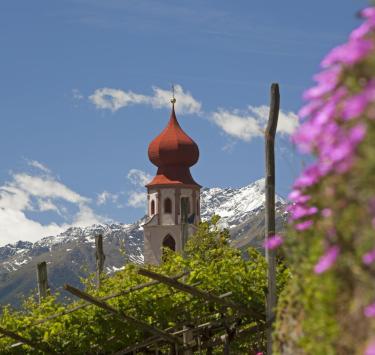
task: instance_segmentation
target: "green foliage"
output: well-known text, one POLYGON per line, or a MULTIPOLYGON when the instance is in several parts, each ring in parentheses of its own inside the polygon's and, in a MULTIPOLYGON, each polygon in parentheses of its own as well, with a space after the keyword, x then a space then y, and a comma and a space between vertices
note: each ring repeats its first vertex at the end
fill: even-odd
MULTIPOLYGON (((195 235, 191 237, 186 246, 184 256, 169 250, 165 251, 165 262, 159 266, 147 266, 152 270, 162 274, 173 276, 189 271, 188 276, 184 277, 184 282, 195 285, 203 290, 207 290, 216 295, 232 292, 230 300, 264 314, 265 307, 266 267, 264 257, 255 250, 250 248, 248 261, 242 258, 239 251, 230 246, 228 240, 229 235, 227 230, 220 230, 217 224, 219 218, 215 216, 211 222, 205 222, 200 225, 195 235)), ((58 302, 55 296, 49 296, 39 306, 33 297, 26 299, 22 310, 15 310, 5 307, 0 322, 0 326, 13 331, 33 341, 43 341, 56 351, 71 354, 85 354, 108 353, 122 349, 145 338, 145 333, 132 324, 120 322, 117 318, 94 306, 89 306, 40 324, 31 326, 40 320, 72 308, 83 303, 78 301, 66 306, 58 302)), ((158 284, 106 301, 116 309, 161 329, 173 328, 179 329, 187 322, 194 325, 221 318, 224 310, 216 304, 206 302, 182 292, 178 292, 162 284, 158 284)), ((104 277, 100 290, 96 290, 94 279, 90 277, 85 283, 86 291, 99 298, 120 292, 134 286, 151 280, 137 274, 137 265, 127 264, 125 269, 110 277, 104 277)), ((264 333, 233 343, 233 351, 240 354, 250 351, 259 351, 264 349, 264 333)), ((10 349, 13 340, 3 336, 0 340, 0 353, 5 354, 24 354, 38 353, 26 345, 10 349)), ((280 265, 280 277, 277 284, 281 289, 289 276, 286 268, 280 265)), ((246 315, 243 319, 244 324, 255 325, 254 319, 246 315)), ((228 309, 226 315, 235 315, 233 310, 228 309)))

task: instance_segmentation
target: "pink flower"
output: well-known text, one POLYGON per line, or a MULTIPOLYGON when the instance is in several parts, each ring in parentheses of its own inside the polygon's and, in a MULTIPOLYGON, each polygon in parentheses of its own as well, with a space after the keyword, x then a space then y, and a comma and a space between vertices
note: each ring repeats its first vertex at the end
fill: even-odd
POLYGON ((302 125, 296 132, 292 137, 292 142, 298 145, 299 150, 304 153, 306 153, 310 152, 313 145, 316 141, 317 137, 321 134, 321 127, 319 127, 312 122, 310 121, 302 125))
POLYGON ((295 225, 295 229, 298 231, 303 231, 309 229, 313 225, 313 221, 312 220, 309 220, 302 222, 295 225))
POLYGON ((265 248, 270 250, 274 249, 278 247, 283 243, 283 239, 282 236, 275 234, 277 235, 270 236, 266 239, 263 245, 265 248))
POLYGON ((368 96, 366 92, 362 92, 352 97, 345 102, 342 114, 343 119, 347 120, 350 119, 360 116, 365 110, 368 104, 368 96))
POLYGON ((375 341, 372 341, 367 347, 365 351, 365 355, 375 355, 375 341))
POLYGON ((361 12, 361 16, 365 18, 375 18, 375 7, 370 7, 363 9, 361 12))
POLYGON ((301 175, 296 180, 294 184, 293 183, 293 188, 297 189, 311 186, 317 183, 321 177, 321 173, 320 168, 318 164, 314 164, 305 169, 301 175))
POLYGON ((326 68, 334 64, 341 63, 349 65, 355 64, 367 56, 373 48, 373 43, 369 40, 363 39, 362 38, 355 40, 350 40, 349 42, 339 46, 335 48, 325 57, 321 63, 322 68, 326 68))
POLYGON ((311 199, 311 196, 307 195, 302 195, 301 191, 297 190, 293 190, 288 196, 288 199, 293 202, 296 203, 305 203, 311 199))
POLYGON ((349 131, 349 135, 348 138, 350 142, 351 143, 355 145, 356 145, 361 142, 364 138, 366 134, 366 126, 362 123, 355 126, 349 131))
POLYGON ((314 117, 314 123, 315 123, 320 126, 325 124, 335 116, 336 108, 336 103, 331 100, 324 106, 323 106, 321 110, 314 117))
POLYGON ((341 66, 337 65, 329 68, 319 73, 314 75, 313 78, 316 82, 321 83, 328 83, 326 82, 336 85, 336 83, 337 83, 342 70, 341 66))
POLYGON ((299 198, 302 194, 303 193, 299 190, 293 190, 289 193, 288 198, 288 199, 292 201, 292 202, 296 202, 295 200, 299 198))
POLYGON ((328 208, 324 208, 321 212, 323 217, 327 217, 326 218, 331 216, 332 214, 332 210, 328 208))
POLYGON ((332 266, 335 262, 340 252, 340 250, 338 246, 333 246, 328 249, 327 250, 324 255, 320 258, 318 262, 315 266, 313 271, 317 274, 319 274, 323 273, 332 267, 332 266))
POLYGON ((353 164, 353 157, 351 156, 349 157, 347 157, 346 160, 339 162, 341 163, 336 164, 335 169, 338 174, 343 174, 347 172, 352 168, 353 164))
POLYGON ((291 214, 290 218, 291 220, 295 220, 299 219, 303 217, 310 216, 316 214, 318 211, 319 210, 315 207, 307 207, 300 205, 295 205, 293 209, 291 209, 291 214))
POLYGON ((368 265, 372 264, 375 260, 375 249, 372 250, 366 253, 362 256, 362 260, 364 264, 368 265))
POLYGON ((375 317, 375 303, 373 303, 369 305, 364 309, 364 314, 367 318, 371 318, 375 317))
POLYGON ((345 104, 342 113, 343 119, 347 120, 355 118, 363 114, 369 103, 375 99, 375 81, 371 80, 367 85, 362 92, 348 99, 345 104))
POLYGON ((352 32, 349 37, 351 41, 352 40, 357 40, 367 35, 373 28, 374 27, 371 21, 366 21, 368 22, 365 22, 359 27, 352 31, 352 32))
POLYGON ((299 110, 298 115, 301 119, 302 118, 309 116, 314 112, 321 106, 322 106, 322 101, 320 100, 315 100, 311 101, 299 110))
POLYGON ((314 76, 314 79, 318 82, 317 86, 311 88, 304 92, 303 97, 306 100, 319 98, 328 93, 332 91, 337 85, 339 76, 341 72, 341 66, 334 66, 314 76))

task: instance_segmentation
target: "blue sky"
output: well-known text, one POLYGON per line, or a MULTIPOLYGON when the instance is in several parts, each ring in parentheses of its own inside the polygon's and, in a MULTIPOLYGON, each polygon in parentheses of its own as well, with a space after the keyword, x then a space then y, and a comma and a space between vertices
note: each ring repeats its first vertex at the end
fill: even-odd
POLYGON ((147 159, 147 145, 162 129, 169 118, 168 91, 172 83, 176 84, 178 117, 182 127, 199 143, 201 158, 192 171, 197 182, 206 187, 243 186, 263 176, 263 142, 261 131, 267 111, 270 83, 280 83, 283 118, 278 136, 277 153, 277 191, 285 196, 301 165, 301 159, 289 144, 288 136, 297 124, 295 114, 301 105, 301 92, 312 84, 311 77, 319 68, 319 62, 329 49, 345 40, 349 32, 360 23, 355 12, 367 5, 367 1, 226 1, 91 0, 31 1, 11 0, 0 3, 0 116, 2 125, 0 137, 0 244, 21 239, 35 240, 42 236, 59 232, 71 224, 84 225, 99 221, 111 220, 128 223, 142 216, 145 211, 142 185, 156 169, 147 159))

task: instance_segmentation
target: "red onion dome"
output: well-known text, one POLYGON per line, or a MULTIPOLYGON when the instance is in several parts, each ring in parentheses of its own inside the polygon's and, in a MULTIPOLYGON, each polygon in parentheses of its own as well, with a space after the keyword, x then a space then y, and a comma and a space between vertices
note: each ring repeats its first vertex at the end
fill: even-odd
POLYGON ((194 165, 199 160, 199 150, 197 145, 181 128, 176 118, 175 111, 173 106, 169 122, 165 129, 150 143, 148 150, 149 160, 158 167, 177 166, 184 166, 189 167, 194 165))
MULTIPOLYGON (((199 150, 197 145, 182 129, 177 121, 173 104, 170 119, 167 125, 160 135, 155 138, 150 144, 148 150, 149 160, 158 167, 157 174, 147 186, 149 187, 159 185, 184 185, 200 187, 194 180, 191 175, 189 167, 193 166, 199 160, 199 150)), ((175 98, 171 101, 174 105, 175 98)))

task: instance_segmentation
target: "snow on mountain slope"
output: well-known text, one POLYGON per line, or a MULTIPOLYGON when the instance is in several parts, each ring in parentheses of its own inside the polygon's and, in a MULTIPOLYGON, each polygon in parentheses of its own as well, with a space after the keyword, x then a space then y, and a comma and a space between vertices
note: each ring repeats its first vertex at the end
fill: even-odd
MULTIPOLYGON (((9 244, 0 248, 0 276, 13 272, 23 267, 40 255, 45 255, 46 259, 51 259, 55 253, 66 253, 68 257, 78 246, 95 247, 95 235, 101 233, 109 251, 122 244, 129 259, 136 262, 143 262, 143 228, 144 218, 132 224, 121 224, 115 223, 108 225, 94 225, 86 228, 72 227, 57 236, 48 236, 34 243, 20 241, 14 244, 9 244)), ((221 216, 221 224, 225 227, 232 229, 242 224, 263 207, 265 199, 265 183, 263 178, 249 185, 241 188, 206 188, 201 191, 201 214, 202 220, 206 220, 216 214, 221 216)), ((108 272, 115 270, 119 267, 119 257, 113 257, 107 254, 106 265, 108 272)), ((284 204, 285 202, 282 198, 277 196, 275 201, 284 204)))
MULTIPOLYGON (((264 206, 265 198, 265 179, 260 179, 251 184, 241 188, 236 189, 232 188, 207 188, 202 190, 201 195, 201 216, 202 220, 207 220, 214 214, 221 216, 221 222, 223 226, 230 228, 234 227, 245 221, 249 216, 249 214, 264 206)), ((286 203, 286 201, 277 195, 275 202, 286 203)))
MULTIPOLYGON (((94 225, 84 228, 76 227, 72 227, 59 235, 46 237, 34 243, 20 241, 14 244, 9 244, 0 248, 0 276, 19 269, 41 255, 45 255, 46 260, 51 260, 56 253, 64 253, 67 255, 74 253, 77 248, 88 247, 92 249, 95 248, 95 235, 103 234, 105 246, 108 250, 112 245, 118 247, 121 245, 126 252, 128 257, 131 261, 139 263, 143 262, 143 230, 141 226, 143 219, 133 224, 116 224, 94 225)), ((115 267, 119 267, 118 262, 114 264, 108 256, 109 265, 109 272, 115 267)))

